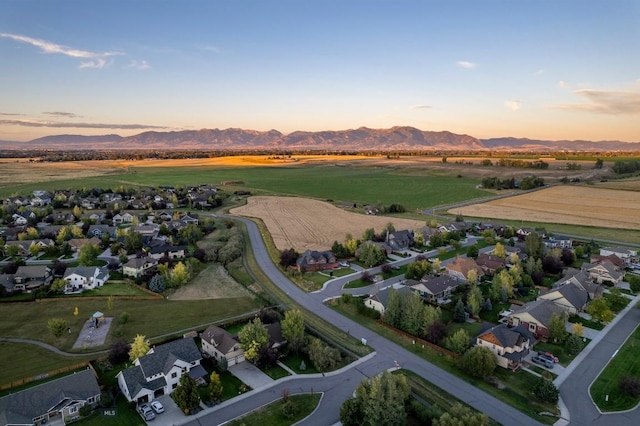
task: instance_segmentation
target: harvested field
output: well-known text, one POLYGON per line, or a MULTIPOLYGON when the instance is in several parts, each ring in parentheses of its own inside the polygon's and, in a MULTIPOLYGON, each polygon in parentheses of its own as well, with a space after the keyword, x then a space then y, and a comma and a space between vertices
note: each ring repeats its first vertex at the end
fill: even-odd
POLYGON ((610 228, 633 229, 640 229, 640 193, 638 192, 579 186, 557 186, 526 194, 496 200, 485 203, 454 208, 448 212, 452 214, 460 214, 470 217, 475 217, 518 220, 538 222, 570 224, 610 228))
POLYGON ((397 230, 410 229, 417 229, 426 225, 423 221, 359 214, 345 211, 329 203, 305 198, 256 196, 248 198, 248 204, 231 210, 232 214, 259 218, 263 220, 269 231, 277 248, 281 251, 292 247, 297 251, 302 252, 308 249, 315 250, 329 250, 334 241, 344 242, 346 235, 350 233, 355 237, 360 237, 366 229, 373 228, 379 233, 390 221, 397 230))
POLYGON ((251 293, 231 277, 223 266, 219 264, 212 264, 202 271, 188 284, 176 290, 172 295, 168 297, 171 300, 194 300, 243 297, 252 297, 251 293))

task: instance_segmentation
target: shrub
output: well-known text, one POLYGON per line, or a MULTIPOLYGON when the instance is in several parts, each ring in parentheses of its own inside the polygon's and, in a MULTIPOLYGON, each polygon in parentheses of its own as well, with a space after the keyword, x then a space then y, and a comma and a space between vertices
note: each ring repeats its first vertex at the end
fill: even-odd
POLYGON ((573 334, 566 339, 565 346, 566 350, 568 354, 574 356, 578 354, 583 349, 584 345, 582 338, 577 335, 573 334))
POLYGON ((631 397, 636 398, 640 396, 640 378, 638 377, 624 376, 619 379, 618 387, 621 393, 631 397))
POLYGON ((553 382, 542 377, 540 377, 536 382, 533 388, 534 393, 537 398, 544 402, 553 403, 557 403, 559 398, 559 392, 553 382))

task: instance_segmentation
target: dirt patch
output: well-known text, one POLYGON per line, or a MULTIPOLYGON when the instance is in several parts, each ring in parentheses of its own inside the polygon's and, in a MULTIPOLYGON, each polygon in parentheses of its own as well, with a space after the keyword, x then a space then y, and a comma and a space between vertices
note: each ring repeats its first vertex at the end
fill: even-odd
POLYGON ((379 233, 390 221, 397 230, 416 229, 426 226, 424 221, 361 214, 345 211, 329 203, 305 198, 256 196, 248 198, 247 205, 231 209, 232 214, 259 218, 263 220, 267 227, 277 248, 281 250, 293 247, 297 251, 302 252, 308 249, 315 250, 326 250, 330 249, 334 241, 343 242, 348 233, 359 239, 366 229, 373 228, 379 233))
POLYGON ((172 295, 168 297, 171 300, 194 300, 224 298, 247 297, 252 297, 251 293, 231 277, 223 266, 218 264, 212 264, 202 271, 187 285, 176 290, 172 295))
POLYGON ((463 207, 458 207, 448 212, 452 214, 461 214, 465 216, 567 224, 611 228, 634 229, 640 229, 640 192, 627 191, 576 186, 557 186, 522 195, 500 199, 481 204, 476 204, 463 207))

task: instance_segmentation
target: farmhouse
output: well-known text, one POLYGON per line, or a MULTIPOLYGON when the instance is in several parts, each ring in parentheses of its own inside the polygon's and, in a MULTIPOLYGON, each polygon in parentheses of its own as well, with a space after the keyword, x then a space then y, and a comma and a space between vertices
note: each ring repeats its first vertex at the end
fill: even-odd
POLYGON ((95 376, 91 370, 88 369, 26 389, 0 398, 0 425, 29 425, 53 423, 65 424, 79 418, 79 409, 86 405, 95 407, 100 399, 101 391, 95 376))
POLYGON ((484 253, 480 253, 477 258, 476 262, 480 267, 485 275, 493 275, 499 270, 505 268, 506 264, 506 260, 498 256, 484 253))
POLYGON ((618 271, 614 264, 608 261, 596 264, 582 264, 582 270, 586 272, 593 281, 599 284, 609 283, 614 286, 619 284, 622 280, 624 275, 622 272, 618 271))
POLYGON ((183 338, 161 345, 155 346, 145 355, 136 359, 133 367, 120 371, 116 376, 119 387, 129 402, 144 403, 162 395, 169 394, 177 387, 179 381, 183 374, 188 374, 196 380, 208 374, 200 364, 202 357, 193 338, 183 338))
POLYGON ((16 292, 21 292, 25 293, 30 292, 40 287, 50 284, 53 278, 52 271, 50 268, 44 265, 28 265, 19 267, 14 274, 2 274, 0 279, 7 292, 11 293, 16 292))

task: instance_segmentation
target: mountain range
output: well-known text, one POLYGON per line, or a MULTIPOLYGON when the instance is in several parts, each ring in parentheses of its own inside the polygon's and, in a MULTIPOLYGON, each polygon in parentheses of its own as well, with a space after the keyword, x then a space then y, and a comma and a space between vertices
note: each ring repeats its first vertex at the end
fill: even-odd
POLYGON ((398 126, 387 129, 372 129, 364 127, 339 131, 300 131, 284 134, 276 130, 259 131, 234 128, 173 131, 162 132, 150 131, 131 136, 124 137, 114 134, 95 136, 69 135, 56 135, 43 137, 26 142, 0 141, 0 149, 15 150, 47 149, 52 150, 249 150, 289 150, 408 151, 478 151, 489 150, 512 151, 598 151, 602 152, 621 151, 640 151, 640 142, 565 140, 554 141, 507 137, 486 139, 480 139, 467 135, 456 134, 446 131, 425 131, 406 126, 398 126))

